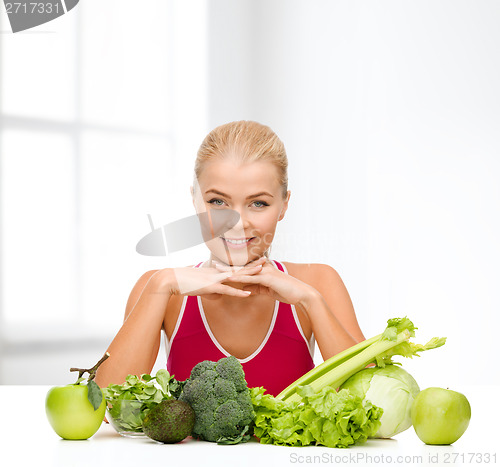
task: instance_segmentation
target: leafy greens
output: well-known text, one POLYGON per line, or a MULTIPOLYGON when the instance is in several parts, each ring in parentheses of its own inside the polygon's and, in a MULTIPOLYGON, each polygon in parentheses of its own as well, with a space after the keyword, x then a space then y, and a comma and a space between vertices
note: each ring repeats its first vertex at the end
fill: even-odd
POLYGON ((136 375, 128 375, 123 385, 115 384, 109 384, 108 387, 102 389, 107 402, 109 416, 110 414, 112 424, 119 430, 137 432, 142 432, 142 427, 143 419, 152 408, 163 400, 176 398, 180 395, 184 382, 178 381, 164 369, 160 369, 154 377, 148 374, 136 375))
POLYGON ((328 447, 345 448, 356 443, 362 443, 375 434, 380 426, 380 420, 383 410, 367 401, 363 402, 362 398, 352 394, 346 389, 337 392, 333 387, 324 387, 321 392, 315 394, 311 386, 306 385, 298 388, 297 393, 302 397, 302 403, 282 401, 265 392, 265 388, 261 387, 250 388, 251 395, 256 415, 254 433, 260 439, 260 443, 291 446, 323 445, 328 447))

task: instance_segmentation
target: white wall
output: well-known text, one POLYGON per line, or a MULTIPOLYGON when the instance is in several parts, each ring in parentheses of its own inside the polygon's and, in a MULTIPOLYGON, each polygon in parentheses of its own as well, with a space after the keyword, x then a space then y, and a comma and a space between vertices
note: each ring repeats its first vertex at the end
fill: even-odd
MULTIPOLYGON (((169 37, 185 45, 187 51, 169 58, 174 65, 173 82, 188 84, 174 96, 175 174, 169 192, 178 194, 168 213, 160 211, 158 199, 152 205, 157 226, 190 210, 189 188, 194 152, 208 129, 231 120, 254 119, 270 125, 284 141, 289 155, 290 208, 280 226, 271 255, 278 260, 328 263, 339 271, 351 295, 362 328, 367 338, 381 331, 387 318, 408 315, 419 328, 416 341, 423 342, 434 335, 449 337, 446 346, 405 364, 423 387, 431 385, 457 387, 480 379, 482 384, 500 384, 498 373, 491 371, 497 353, 494 343, 498 320, 499 298, 495 290, 500 278, 496 264, 500 261, 498 208, 500 199, 499 179, 500 61, 498 52, 500 4, 495 1, 468 2, 455 0, 424 1, 208 0, 208 24, 198 24, 200 15, 191 15, 187 2, 170 2, 184 25, 176 24, 169 37), (189 31, 207 26, 208 38, 194 40, 189 31)), ((16 353, 2 362, 3 383, 61 384, 66 382, 67 366, 90 366, 102 355, 104 338, 99 342, 89 340, 77 355, 63 349, 16 353)), ((161 265, 178 264, 180 256, 174 256, 161 265)), ((203 249, 186 253, 190 260, 203 249)), ((163 350, 156 365, 164 366, 163 350)), ((97 3, 86 1, 87 12, 97 3)))
POLYGON ((478 380, 499 384, 498 372, 492 372, 495 336, 499 323, 499 299, 495 289, 500 277, 496 264, 500 260, 498 211, 500 196, 497 180, 500 174, 499 109, 500 59, 498 55, 500 3, 492 1, 324 1, 256 0, 241 2, 211 1, 210 126, 237 119, 252 119, 270 125, 284 141, 289 157, 290 206, 273 245, 272 256, 280 260, 329 263, 339 271, 352 297, 362 329, 367 337, 380 332, 389 317, 408 315, 418 327, 417 343, 436 335, 449 337, 446 346, 405 364, 414 373, 421 385, 457 386, 478 380))

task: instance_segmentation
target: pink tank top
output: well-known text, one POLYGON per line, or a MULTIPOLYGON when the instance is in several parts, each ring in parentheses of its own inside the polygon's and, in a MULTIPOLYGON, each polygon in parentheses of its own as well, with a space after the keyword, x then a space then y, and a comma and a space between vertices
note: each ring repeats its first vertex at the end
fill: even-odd
MULTIPOLYGON (((314 367, 313 357, 314 341, 312 335, 311 342, 307 341, 299 322, 295 306, 280 302, 276 300, 273 317, 268 331, 260 346, 249 356, 239 360, 244 368, 247 383, 249 387, 263 386, 269 394, 276 396, 291 383, 314 367)), ((205 316, 200 296, 184 296, 178 319, 170 341, 165 337, 167 357, 167 370, 180 381, 187 379, 196 364, 204 360, 215 361, 231 355, 218 342, 212 332, 205 316)), ((272 260, 272 264, 283 272, 288 273, 284 265, 277 261, 272 260)), ((200 267, 200 263, 196 267, 200 267)))

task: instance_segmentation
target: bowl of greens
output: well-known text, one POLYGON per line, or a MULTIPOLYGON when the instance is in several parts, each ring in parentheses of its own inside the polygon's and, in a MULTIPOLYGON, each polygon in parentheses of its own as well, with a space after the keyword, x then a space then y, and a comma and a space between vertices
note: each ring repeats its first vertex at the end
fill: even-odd
POLYGON ((143 420, 150 410, 162 401, 177 398, 182 390, 182 382, 179 382, 164 369, 159 369, 155 377, 148 374, 136 375, 128 375, 123 384, 111 384, 103 390, 107 405, 107 420, 120 435, 127 437, 143 437, 143 420))
POLYGON ((107 402, 106 418, 116 431, 121 435, 127 437, 140 437, 145 436, 142 429, 143 420, 145 416, 157 403, 152 403, 146 404, 139 400, 118 399, 112 403, 111 402, 107 402))

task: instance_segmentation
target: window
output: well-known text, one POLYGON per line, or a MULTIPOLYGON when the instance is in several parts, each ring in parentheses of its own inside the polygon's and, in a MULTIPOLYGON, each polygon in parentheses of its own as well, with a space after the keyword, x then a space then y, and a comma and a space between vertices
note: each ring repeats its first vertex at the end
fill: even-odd
MULTIPOLYGON (((206 92, 206 0, 193 2, 150 0, 146 2, 87 0, 56 20, 24 32, 0 35, 0 298, 0 320, 3 345, 101 336, 107 340, 116 333, 122 321, 128 294, 140 275, 149 269, 169 266, 170 262, 186 264, 193 252, 185 252, 174 257, 147 258, 136 253, 135 244, 150 228, 147 215, 151 214, 156 226, 193 213, 189 190, 197 146, 207 131, 206 92)), ((8 21, 3 8, 0 29, 9 32, 8 21)))

